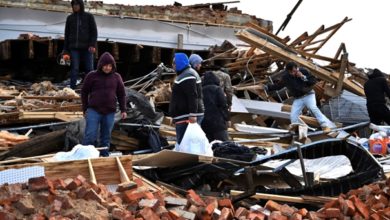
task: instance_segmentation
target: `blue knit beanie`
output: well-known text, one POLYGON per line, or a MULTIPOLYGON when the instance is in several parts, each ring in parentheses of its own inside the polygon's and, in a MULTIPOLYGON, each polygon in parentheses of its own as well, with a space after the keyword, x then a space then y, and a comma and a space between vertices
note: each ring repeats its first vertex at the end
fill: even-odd
POLYGON ((194 68, 197 64, 201 64, 203 60, 198 54, 192 54, 189 58, 189 62, 191 66, 192 67, 194 68))

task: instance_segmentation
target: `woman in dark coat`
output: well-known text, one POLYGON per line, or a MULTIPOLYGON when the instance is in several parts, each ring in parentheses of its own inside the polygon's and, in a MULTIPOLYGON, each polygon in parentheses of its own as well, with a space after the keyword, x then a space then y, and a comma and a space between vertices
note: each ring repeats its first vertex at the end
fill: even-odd
POLYGON ((368 81, 364 85, 364 89, 366 97, 367 104, 367 108, 371 123, 378 124, 378 125, 385 121, 390 126, 390 111, 386 105, 385 96, 390 97, 390 90, 386 79, 384 74, 378 69, 374 69, 373 71, 368 74, 368 81))
POLYGON ((222 89, 219 85, 219 79, 211 72, 207 72, 204 74, 203 85, 203 98, 205 109, 204 118, 201 126, 206 135, 210 142, 215 140, 228 141, 227 122, 229 120, 229 115, 227 101, 226 97, 222 89))

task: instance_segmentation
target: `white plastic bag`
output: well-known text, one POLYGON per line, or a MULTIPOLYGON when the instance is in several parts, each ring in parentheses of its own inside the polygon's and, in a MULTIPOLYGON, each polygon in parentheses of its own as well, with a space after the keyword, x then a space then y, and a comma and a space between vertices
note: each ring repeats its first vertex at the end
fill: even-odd
POLYGON ((75 160, 79 160, 91 158, 98 158, 100 153, 93 145, 83 145, 79 144, 75 146, 74 146, 72 150, 68 152, 59 152, 54 155, 53 158, 56 161, 62 161, 75 160))
POLYGON ((177 151, 195 154, 207 156, 213 156, 213 152, 210 145, 208 140, 205 134, 199 125, 200 124, 194 123, 189 123, 187 127, 184 135, 182 140, 180 144, 175 150, 177 151))

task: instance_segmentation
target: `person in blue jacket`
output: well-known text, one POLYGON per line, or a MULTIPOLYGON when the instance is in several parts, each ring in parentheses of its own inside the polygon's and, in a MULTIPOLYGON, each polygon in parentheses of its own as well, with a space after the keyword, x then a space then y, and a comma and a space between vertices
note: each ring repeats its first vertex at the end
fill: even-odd
POLYGON ((178 146, 180 144, 186 130, 188 123, 197 123, 197 118, 202 117, 204 113, 203 104, 201 80, 199 76, 195 70, 191 68, 187 55, 183 53, 175 53, 173 65, 177 75, 172 88, 172 94, 169 109, 170 114, 173 119, 173 123, 175 124, 176 132, 176 142, 178 146))

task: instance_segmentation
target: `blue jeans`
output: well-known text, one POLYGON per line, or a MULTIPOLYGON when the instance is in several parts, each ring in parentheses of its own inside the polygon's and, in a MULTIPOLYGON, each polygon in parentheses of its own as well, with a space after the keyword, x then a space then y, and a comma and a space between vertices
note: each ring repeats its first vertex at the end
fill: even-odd
POLYGON ((74 50, 70 50, 71 56, 71 69, 70 82, 70 86, 73 90, 74 89, 76 88, 76 84, 79 73, 80 67, 80 62, 83 62, 85 72, 88 73, 93 70, 93 54, 86 49, 72 49, 74 50))
MULTIPOLYGON (((97 112, 92 108, 88 108, 86 112, 86 126, 82 143, 84 145, 91 145, 98 146, 97 140, 99 128, 100 128, 100 139, 99 146, 104 147, 110 147, 111 134, 114 124, 114 120, 115 112, 107 114, 101 114, 97 112)), ((100 153, 101 156, 109 156, 109 149, 105 150, 101 150, 100 153)))
POLYGON ((317 106, 314 92, 311 92, 311 93, 302 97, 298 98, 296 98, 293 102, 290 117, 291 123, 300 123, 299 121, 299 117, 304 107, 306 106, 311 112, 315 117, 319 123, 321 127, 335 127, 335 125, 324 115, 323 114, 317 106))

